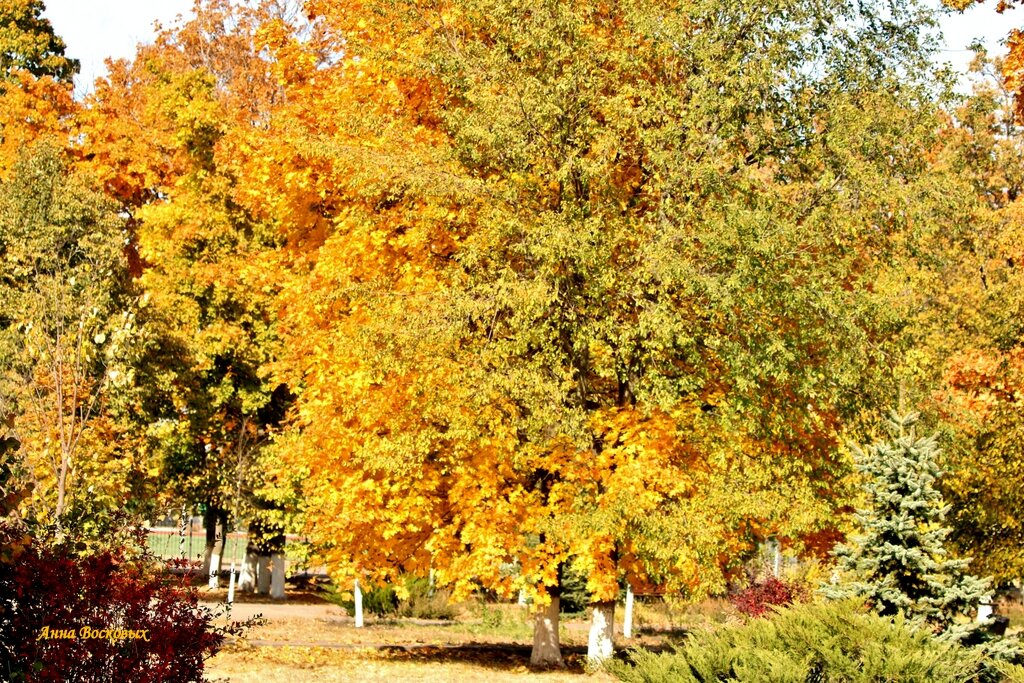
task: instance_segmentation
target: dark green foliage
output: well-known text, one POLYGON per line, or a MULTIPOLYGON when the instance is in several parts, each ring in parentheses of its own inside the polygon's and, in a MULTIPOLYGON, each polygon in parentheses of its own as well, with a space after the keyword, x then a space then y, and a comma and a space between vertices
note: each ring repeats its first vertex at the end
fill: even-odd
POLYGON ((631 663, 613 662, 608 668, 618 679, 632 683, 706 683, 727 681, 777 683, 898 681, 902 683, 934 683, 975 681, 983 660, 982 653, 935 639, 923 629, 910 629, 901 616, 893 620, 859 609, 857 603, 849 601, 825 604, 806 604, 780 610, 772 619, 754 620, 742 626, 693 634, 676 653, 656 654, 637 649, 630 653, 631 663))
POLYGON ((398 599, 395 590, 389 586, 373 587, 363 592, 363 607, 365 611, 376 616, 386 616, 395 614, 398 604, 398 599))
POLYGON ((587 588, 587 578, 585 574, 569 565, 562 565, 559 574, 560 602, 560 614, 577 614, 585 612, 593 597, 591 592, 587 588))
MULTIPOLYGON (((362 601, 364 611, 378 617, 391 617, 395 616, 422 619, 453 619, 456 615, 456 609, 449 601, 450 591, 436 591, 430 586, 429 579, 425 577, 408 576, 405 580, 405 588, 408 593, 406 599, 400 599, 397 590, 391 585, 364 587, 362 601)), ((354 602, 352 598, 338 599, 339 594, 336 590, 327 597, 347 610, 350 614, 354 614, 354 602)))
MULTIPOLYGON (((363 587, 363 607, 365 612, 380 617, 393 615, 397 609, 398 599, 394 589, 388 586, 382 587, 363 587)), ((354 601, 351 595, 345 597, 339 588, 330 585, 325 595, 326 599, 346 609, 350 615, 354 614, 354 601)))
POLYGON ((453 619, 456 615, 456 610, 449 602, 450 592, 446 590, 437 591, 431 586, 428 578, 409 576, 405 582, 405 587, 408 592, 408 597, 400 601, 397 610, 398 616, 421 619, 453 619))
POLYGON ((36 76, 50 76, 61 81, 70 81, 80 68, 79 61, 64 56, 65 45, 62 39, 54 34, 52 24, 41 15, 45 8, 42 0, 4 0, 0 5, 0 80, 11 77, 11 72, 17 69, 25 70, 36 76))

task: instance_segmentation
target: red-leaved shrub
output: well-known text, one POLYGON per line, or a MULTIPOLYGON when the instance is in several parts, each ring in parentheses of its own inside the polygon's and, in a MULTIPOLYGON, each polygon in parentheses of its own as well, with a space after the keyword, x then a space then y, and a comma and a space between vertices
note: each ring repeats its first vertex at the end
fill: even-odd
POLYGON ((792 604, 806 599, 807 591, 802 585, 794 582, 786 582, 774 576, 770 576, 754 584, 733 594, 730 599, 734 606, 743 614, 754 617, 760 617, 769 612, 772 606, 783 606, 792 604))
POLYGON ((117 549, 80 557, 67 547, 42 547, 32 544, 12 557, 0 557, 0 680, 30 683, 106 683, 119 680, 138 683, 203 681, 204 661, 219 649, 227 635, 239 633, 247 625, 213 626, 214 612, 198 604, 198 594, 181 579, 156 570, 151 558, 132 558, 117 549))

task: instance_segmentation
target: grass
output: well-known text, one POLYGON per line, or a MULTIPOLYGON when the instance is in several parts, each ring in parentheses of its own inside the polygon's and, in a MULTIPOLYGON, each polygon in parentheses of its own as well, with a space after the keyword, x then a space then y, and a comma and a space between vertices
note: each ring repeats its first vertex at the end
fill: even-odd
POLYGON ((364 650, 343 651, 320 648, 285 647, 277 648, 232 649, 218 655, 208 664, 207 675, 211 680, 235 683, 291 683, 314 680, 325 683, 356 681, 371 683, 399 681, 420 682, 501 683, 531 681, 542 683, 604 683, 614 680, 603 674, 584 677, 582 663, 574 660, 566 671, 531 672, 523 655, 498 652, 480 652, 470 657, 467 653, 425 649, 414 652, 383 652, 364 650))
POLYGON ((479 603, 471 609, 476 620, 458 625, 467 635, 500 637, 520 641, 528 641, 532 638, 533 626, 528 614, 523 608, 517 605, 479 603))
MULTIPOLYGON (((301 606, 303 615, 278 608, 277 617, 252 630, 245 640, 235 641, 208 663, 207 675, 210 680, 235 683, 294 683, 298 681, 412 681, 465 681, 469 683, 506 683, 514 681, 610 683, 613 678, 600 673, 584 677, 584 655, 588 632, 587 616, 562 615, 560 634, 567 670, 541 673, 528 667, 533 622, 526 608, 515 604, 472 601, 454 606, 454 619, 448 621, 367 616, 365 628, 355 629, 352 619, 332 609, 321 591, 292 591, 287 602, 275 604, 301 606), (306 606, 321 604, 323 611, 306 606)), ((627 640, 621 637, 623 611, 620 605, 616 610, 617 646, 622 649, 632 646, 660 648, 695 629, 713 629, 742 619, 726 600, 708 600, 695 604, 676 599, 639 598, 634 606, 634 638, 627 640)), ((1024 626, 1024 606, 1016 603, 1002 606, 1002 612, 1011 618, 1011 631, 1024 626)))
POLYGON ((1009 629, 1016 631, 1024 628, 1024 604, 1017 602, 1004 602, 998 606, 998 613, 1010 618, 1009 629))
MULTIPOLYGON (((325 619, 287 618, 269 619, 266 624, 252 629, 245 640, 250 642, 295 646, 303 645, 342 648, 357 646, 392 646, 415 645, 454 646, 475 644, 528 645, 532 642, 532 624, 524 610, 510 606, 514 609, 501 609, 505 614, 500 621, 467 620, 444 623, 423 623, 395 618, 367 618, 364 628, 356 629, 350 619, 325 619)), ((585 646, 587 638, 586 624, 582 622, 562 622, 561 641, 568 646, 585 646)))
POLYGON ((657 597, 644 600, 637 600, 634 606, 634 629, 640 631, 684 633, 695 628, 711 628, 743 620, 735 609, 726 599, 708 599, 698 603, 694 603, 679 599, 657 597))
POLYGON ((563 620, 561 632, 563 651, 568 667, 565 671, 533 672, 528 666, 533 627, 526 608, 513 604, 471 603, 463 606, 458 621, 445 622, 369 617, 364 628, 355 629, 351 618, 337 616, 320 618, 278 617, 252 630, 245 639, 233 642, 207 664, 208 679, 236 683, 294 683, 298 681, 461 681, 485 683, 504 683, 512 681, 532 681, 556 683, 612 681, 604 675, 583 678, 587 622, 563 620))
MULTIPOLYGON (((303 605, 303 615, 283 609, 267 610, 279 615, 251 631, 246 639, 234 642, 207 664, 209 679, 237 683, 294 683, 298 681, 413 681, 465 681, 469 683, 504 683, 514 681, 604 683, 614 680, 601 673, 583 677, 589 623, 587 615, 562 615, 559 634, 568 669, 541 673, 528 667, 533 624, 528 608, 516 604, 472 601, 453 606, 454 619, 448 621, 366 616, 364 628, 355 629, 352 618, 338 613, 330 604, 337 604, 339 596, 312 590, 291 593, 286 604, 303 605), (308 606, 319 602, 324 607, 310 616, 308 606)), ((623 611, 620 605, 616 612, 617 643, 620 649, 632 646, 659 648, 693 628, 714 627, 737 617, 725 601, 709 601, 696 605, 658 598, 639 599, 634 606, 634 638, 621 638, 623 611)))
POLYGON ((614 680, 602 674, 584 678, 584 658, 582 647, 586 641, 586 624, 582 622, 563 622, 563 654, 568 664, 567 670, 542 672, 531 670, 528 665, 532 628, 526 609, 514 604, 480 603, 463 604, 459 620, 445 623, 393 618, 367 618, 366 627, 357 630, 348 617, 302 618, 277 618, 251 630, 246 639, 233 642, 206 665, 209 680, 236 683, 290 683, 297 681, 369 681, 499 683, 534 681, 541 683, 604 683, 614 680))

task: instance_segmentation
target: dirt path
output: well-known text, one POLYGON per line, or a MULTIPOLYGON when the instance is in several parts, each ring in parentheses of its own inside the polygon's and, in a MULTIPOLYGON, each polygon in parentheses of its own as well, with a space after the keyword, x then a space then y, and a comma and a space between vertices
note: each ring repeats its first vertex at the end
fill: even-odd
POLYGON ((528 666, 531 640, 526 612, 510 607, 505 610, 504 626, 495 631, 466 613, 457 621, 410 619, 379 619, 368 615, 365 628, 355 629, 353 620, 342 607, 299 594, 293 600, 273 601, 246 595, 226 613, 222 595, 220 601, 208 599, 201 603, 224 618, 239 622, 260 615, 265 623, 252 629, 245 638, 229 640, 223 651, 208 662, 207 673, 211 680, 225 683, 370 682, 516 683, 530 681, 549 683, 595 683, 613 680, 606 675, 583 676, 586 634, 580 638, 572 627, 564 630, 562 651, 569 669, 557 671, 534 671, 528 666))
MULTIPOLYGON (((231 606, 230 615, 231 620, 245 620, 257 615, 276 620, 285 619, 308 619, 345 620, 352 621, 343 608, 329 603, 311 604, 282 601, 273 603, 253 602, 236 602, 231 606)), ((220 614, 226 606, 224 602, 202 601, 201 604, 215 610, 220 614)))

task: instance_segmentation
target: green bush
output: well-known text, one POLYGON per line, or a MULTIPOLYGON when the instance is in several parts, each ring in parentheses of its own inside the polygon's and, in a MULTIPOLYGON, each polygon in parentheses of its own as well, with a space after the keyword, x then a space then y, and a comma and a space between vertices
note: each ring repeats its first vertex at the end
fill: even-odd
POLYGON ((478 621, 467 625, 466 631, 474 635, 499 636, 514 640, 523 640, 531 638, 533 634, 533 620, 529 615, 528 611, 518 605, 510 604, 491 603, 480 601, 469 605, 473 615, 478 621))
POLYGON ((457 612, 456 608, 449 603, 450 592, 446 590, 436 590, 430 586, 429 580, 424 577, 410 577, 406 578, 405 585, 408 592, 408 597, 400 602, 397 608, 397 614, 402 617, 449 620, 454 618, 457 612))
POLYGON ((694 634, 675 653, 653 654, 640 649, 630 651, 631 663, 611 662, 609 671, 621 680, 631 683, 705 683, 731 681, 747 683, 854 683, 884 681, 932 683, 977 681, 985 659, 982 653, 953 644, 936 641, 928 632, 910 630, 899 616, 894 621, 866 611, 855 602, 844 601, 826 604, 807 604, 779 610, 771 619, 755 620, 745 625, 694 634))
MULTIPOLYGON (((409 597, 401 601, 394 587, 390 585, 379 586, 363 586, 363 611, 378 617, 391 617, 395 616, 425 619, 454 619, 457 614, 456 606, 450 604, 450 592, 445 590, 435 590, 430 587, 428 578, 416 577, 409 575, 403 580, 409 597)), ((346 609, 350 615, 354 615, 354 603, 351 594, 344 595, 335 586, 327 591, 325 598, 346 609)))
MULTIPOLYGON (((363 606, 364 612, 380 617, 388 616, 396 614, 399 603, 395 590, 389 586, 378 587, 370 586, 363 586, 363 606)), ((324 597, 329 601, 345 609, 350 616, 354 615, 354 601, 351 593, 345 593, 333 584, 324 588, 324 597)))
POLYGON ((399 603, 397 595, 394 589, 389 586, 371 586, 363 591, 362 602, 364 611, 375 616, 381 617, 395 614, 399 603))

